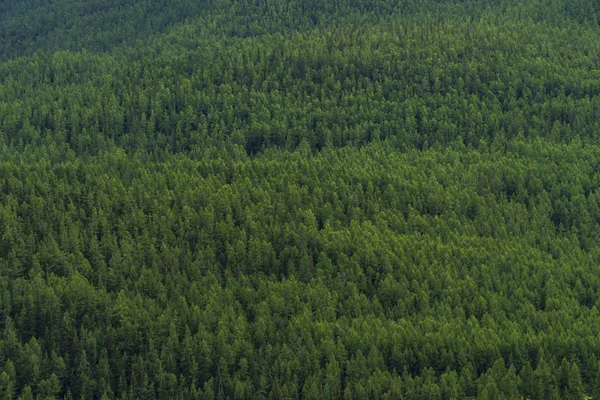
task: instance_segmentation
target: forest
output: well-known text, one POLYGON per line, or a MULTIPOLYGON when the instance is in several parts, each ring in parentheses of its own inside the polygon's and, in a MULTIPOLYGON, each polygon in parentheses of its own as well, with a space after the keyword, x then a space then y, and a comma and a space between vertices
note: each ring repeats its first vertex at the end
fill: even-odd
POLYGON ((600 399, 600 2, 587 0, 7 0, 0 2, 0 398, 9 400, 260 399, 600 399))

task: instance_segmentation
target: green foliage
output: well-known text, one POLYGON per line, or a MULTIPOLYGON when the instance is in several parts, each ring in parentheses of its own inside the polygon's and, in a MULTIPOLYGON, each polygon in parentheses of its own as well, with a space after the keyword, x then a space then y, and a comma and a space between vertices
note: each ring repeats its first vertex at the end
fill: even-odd
POLYGON ((591 0, 368 1, 91 1, 57 0, 52 2, 8 1, 0 5, 0 393, 2 399, 245 399, 482 398, 579 399, 599 396, 600 258, 600 129, 599 6, 591 0))

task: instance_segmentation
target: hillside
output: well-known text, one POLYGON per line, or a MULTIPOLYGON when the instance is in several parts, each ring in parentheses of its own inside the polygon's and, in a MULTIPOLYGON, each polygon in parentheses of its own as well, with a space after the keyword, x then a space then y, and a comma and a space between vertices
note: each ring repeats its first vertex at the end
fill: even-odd
POLYGON ((600 274, 600 6, 593 0, 449 1, 366 0, 354 1, 120 1, 26 0, 0 3, 0 374, 0 399, 315 399, 600 398, 600 274))

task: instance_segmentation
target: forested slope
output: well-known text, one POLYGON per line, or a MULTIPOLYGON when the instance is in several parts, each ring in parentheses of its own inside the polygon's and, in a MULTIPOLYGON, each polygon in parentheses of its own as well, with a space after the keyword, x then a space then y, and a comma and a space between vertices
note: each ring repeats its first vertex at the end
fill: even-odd
POLYGON ((273 1, 81 2, 59 0, 8 2, 0 4, 0 356, 0 397, 10 399, 317 399, 600 398, 600 228, 600 6, 592 0, 492 1, 273 1))

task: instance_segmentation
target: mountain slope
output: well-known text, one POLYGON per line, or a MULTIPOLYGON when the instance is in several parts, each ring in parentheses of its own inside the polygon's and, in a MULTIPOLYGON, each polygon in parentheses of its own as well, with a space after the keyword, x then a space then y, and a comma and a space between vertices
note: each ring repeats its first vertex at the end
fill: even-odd
POLYGON ((192 1, 160 2, 134 1, 82 2, 58 0, 0 3, 0 397, 10 399, 177 399, 528 398, 532 399, 600 397, 599 293, 600 233, 600 97, 598 3, 589 0, 495 1, 192 1))

